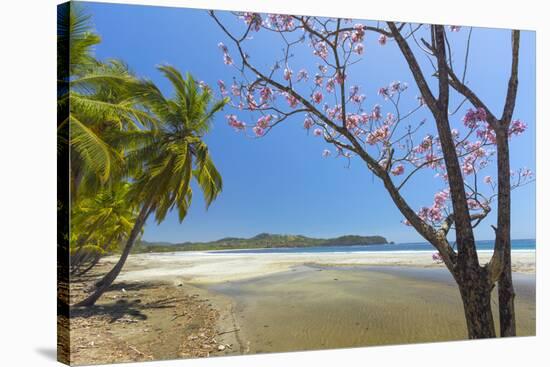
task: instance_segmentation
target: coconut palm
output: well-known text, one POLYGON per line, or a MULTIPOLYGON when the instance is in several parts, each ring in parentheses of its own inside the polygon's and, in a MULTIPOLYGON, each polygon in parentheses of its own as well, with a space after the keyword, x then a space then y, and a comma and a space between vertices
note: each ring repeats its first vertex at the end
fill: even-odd
POLYGON ((74 202, 82 186, 93 194, 112 178, 120 178, 124 175, 123 147, 114 146, 113 139, 119 131, 134 130, 154 125, 156 121, 137 101, 140 93, 139 89, 142 85, 123 62, 115 60, 100 62, 94 57, 93 49, 100 41, 100 37, 94 33, 90 18, 79 4, 72 3, 68 6, 59 8, 58 39, 58 113, 64 117, 58 119, 58 134, 60 143, 69 144, 71 153, 71 197, 74 202), (67 124, 70 131, 70 137, 67 137, 67 124))
POLYGON ((177 210, 180 222, 185 218, 192 198, 191 180, 194 178, 202 192, 207 208, 222 190, 222 179, 212 160, 207 146, 203 141, 203 137, 209 130, 214 114, 222 109, 228 100, 212 101, 211 91, 206 88, 201 88, 189 74, 185 78, 172 66, 160 66, 159 69, 170 82, 174 90, 174 95, 167 99, 152 82, 143 83, 145 92, 141 95, 142 100, 155 115, 160 122, 158 129, 130 131, 120 134, 118 142, 129 147, 125 159, 132 172, 136 172, 132 182, 130 196, 134 202, 139 203, 140 210, 121 256, 114 268, 98 283, 95 291, 83 301, 79 302, 76 306, 92 306, 110 286, 119 274, 138 236, 149 216, 154 212, 156 221, 160 223, 171 209, 177 210))
POLYGON ((91 261, 94 266, 101 256, 115 250, 119 244, 127 238, 133 227, 137 214, 137 208, 128 199, 128 193, 130 189, 130 183, 120 182, 98 192, 95 196, 79 200, 77 204, 73 205, 71 219, 71 234, 70 249, 72 274, 77 274, 82 266, 91 261))

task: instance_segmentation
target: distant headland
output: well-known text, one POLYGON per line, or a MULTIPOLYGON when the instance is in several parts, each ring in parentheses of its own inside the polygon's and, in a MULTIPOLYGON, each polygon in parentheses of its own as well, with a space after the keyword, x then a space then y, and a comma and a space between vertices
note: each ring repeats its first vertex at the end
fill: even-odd
POLYGON ((228 237, 213 241, 207 242, 191 242, 177 243, 140 241, 134 248, 134 253, 153 252, 197 251, 264 248, 279 248, 302 247, 337 246, 363 246, 389 243, 385 237, 376 235, 372 236, 346 235, 333 238, 313 238, 300 235, 274 234, 262 233, 250 238, 246 238, 228 237))

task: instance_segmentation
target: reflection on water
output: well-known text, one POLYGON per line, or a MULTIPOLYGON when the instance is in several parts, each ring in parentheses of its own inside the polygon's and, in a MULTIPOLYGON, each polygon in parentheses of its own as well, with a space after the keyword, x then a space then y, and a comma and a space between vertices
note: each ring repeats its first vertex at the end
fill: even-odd
MULTIPOLYGON (((241 338, 248 347, 250 353, 274 352, 367 346, 374 345, 413 343, 466 339, 467 333, 459 293, 450 276, 446 271, 435 269, 396 268, 382 267, 334 267, 300 266, 286 273, 249 280, 230 282, 208 286, 210 290, 230 296, 236 303, 236 317, 241 327, 241 338)), ((517 275, 516 279, 518 335, 535 335, 535 300, 534 275, 517 275)))

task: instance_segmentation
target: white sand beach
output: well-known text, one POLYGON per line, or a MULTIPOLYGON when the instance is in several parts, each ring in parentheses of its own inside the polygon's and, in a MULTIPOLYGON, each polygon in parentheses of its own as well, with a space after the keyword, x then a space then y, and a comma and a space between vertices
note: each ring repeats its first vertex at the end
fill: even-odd
MULTIPOLYGON (((431 252, 366 252, 344 253, 256 253, 252 254, 234 253, 228 252, 196 252, 154 253, 131 255, 123 271, 119 277, 119 281, 170 280, 178 281, 183 280, 190 282, 207 284, 228 281, 241 280, 284 272, 295 266, 310 264, 329 266, 399 266, 429 268, 441 268, 445 266, 432 261, 431 252)), ((535 273, 536 253, 532 251, 513 251, 512 257, 513 265, 513 271, 519 273, 535 273)), ((491 252, 479 252, 479 257, 482 264, 490 260, 491 252)), ((109 257, 106 261, 115 262, 117 257, 109 257)))

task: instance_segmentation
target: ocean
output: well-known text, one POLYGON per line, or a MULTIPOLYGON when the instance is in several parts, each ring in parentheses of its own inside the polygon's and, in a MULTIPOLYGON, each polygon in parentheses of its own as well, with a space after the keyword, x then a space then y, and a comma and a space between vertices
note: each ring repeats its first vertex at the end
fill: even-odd
MULTIPOLYGON (((398 252, 402 253, 411 252, 435 252, 434 247, 428 243, 401 243, 397 244, 364 245, 344 246, 299 247, 295 248, 272 248, 242 249, 226 250, 208 251, 212 253, 222 253, 224 252, 250 254, 263 253, 329 253, 333 252, 338 253, 369 252, 398 252)), ((536 243, 535 239, 517 239, 512 241, 512 251, 535 251, 536 247, 536 243)), ((493 241, 476 241, 478 252, 489 251, 493 251, 493 241)))

